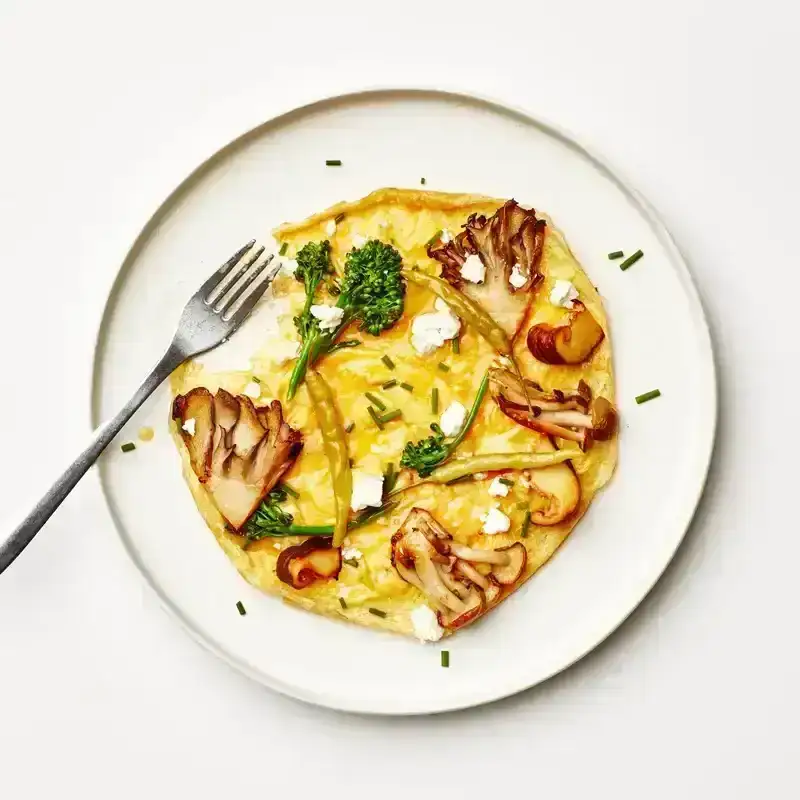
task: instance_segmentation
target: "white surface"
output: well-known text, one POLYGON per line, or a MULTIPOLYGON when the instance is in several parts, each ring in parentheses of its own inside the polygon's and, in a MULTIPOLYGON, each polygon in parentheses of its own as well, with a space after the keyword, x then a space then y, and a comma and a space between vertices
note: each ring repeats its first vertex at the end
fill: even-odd
MULTIPOLYGON (((306 614, 253 590, 241 579, 206 532, 181 478, 178 456, 165 429, 170 405, 167 387, 161 388, 128 428, 146 425, 163 434, 134 457, 112 448, 100 466, 101 479, 127 551, 168 608, 199 641, 249 676, 294 697, 347 711, 402 714, 449 711, 504 697, 543 681, 573 663, 610 634, 627 617, 660 576, 683 537, 706 477, 716 418, 716 390, 708 330, 685 264, 658 220, 625 185, 577 145, 531 119, 478 100, 436 92, 382 91, 333 98, 267 123, 218 155, 161 208, 123 265, 102 323, 95 381, 94 425, 112 416, 168 340, 187 297, 239 243, 292 216, 309 214, 343 198, 358 198, 377 185, 418 185, 420 160, 437 165, 429 187, 464 189, 463 172, 475 149, 503 140, 507 155, 476 164, 468 187, 477 193, 521 199, 551 213, 603 296, 614 330, 613 348, 621 423, 618 472, 554 560, 489 619, 450 640, 451 670, 442 672, 435 654, 406 641, 306 614), (613 242, 634 242, 647 253, 647 269, 625 274, 606 259, 613 242), (633 398, 656 383, 664 393, 657 403, 639 408, 633 398), (345 165, 330 171, 323 156, 333 151, 345 165), (247 626, 233 610, 240 597, 248 608, 247 626), (398 683, 414 684, 413 698, 397 692, 398 683), (678 417, 682 422, 665 438, 664 427, 678 417), (695 402, 686 407, 685 388, 690 386, 695 402), (657 309, 644 301, 658 295, 657 309), (384 153, 397 153, 388 165, 384 153)), ((380 504, 382 476, 372 476, 374 498, 354 474, 353 510, 380 504)), ((274 329, 273 300, 267 296, 248 321, 248 328, 274 329)), ((508 532, 510 518, 493 506, 482 515, 484 534, 508 532)), ((450 436, 460 428, 467 410, 456 402, 441 417, 442 430, 450 436)), ((240 359, 236 334, 227 345, 232 365, 240 359)))
MULTIPOLYGON (((325 4, 313 23, 304 5, 277 12, 266 4, 228 4, 201 12, 196 4, 142 2, 124 9, 94 1, 47 6, 8 0, 0 6, 0 59, 4 125, 0 129, 1 219, 5 292, 20 295, 30 286, 30 262, 32 241, 59 252, 58 262, 36 261, 50 283, 40 325, 31 323, 11 304, 0 318, 5 373, 23 387, 48 382, 47 394, 3 393, 2 411, 46 421, 52 458, 64 463, 84 441, 89 379, 86 361, 104 293, 128 246, 155 206, 207 153, 281 104, 357 86, 366 77, 374 82, 453 82, 525 106, 570 128, 622 167, 660 210, 690 259, 714 328, 722 388, 719 449, 701 514, 668 573, 636 614, 602 648, 559 677, 522 696, 477 711, 430 719, 387 721, 320 712, 255 687, 182 637, 143 587, 115 538, 95 480, 85 481, 17 564, 0 578, 0 740, 4 797, 39 798, 79 788, 85 797, 187 795, 197 798, 297 792, 298 774, 283 765, 314 762, 320 776, 358 757, 359 769, 346 769, 348 798, 380 797, 439 796, 459 779, 442 765, 441 746, 476 754, 463 781, 478 795, 496 791, 499 763, 515 776, 535 770, 537 793, 554 798, 583 798, 613 791, 616 798, 795 797, 800 789, 797 773, 800 654, 796 633, 800 544, 785 498, 793 494, 797 463, 790 444, 752 411, 775 384, 789 397, 798 389, 792 300, 798 293, 796 214, 799 129, 795 103, 797 11, 776 2, 745 3, 526 3, 513 10, 510 34, 486 26, 462 4, 410 3, 383 28, 375 5, 325 4), (781 275, 783 301, 760 299, 752 286, 763 273, 781 275), (415 766, 396 781, 399 751, 415 766), (480 59, 460 59, 467 42, 480 59), (302 30, 302 53, 292 39, 302 30)), ((32 502, 49 476, 27 427, 12 423, 5 432, 4 511, 32 502)))

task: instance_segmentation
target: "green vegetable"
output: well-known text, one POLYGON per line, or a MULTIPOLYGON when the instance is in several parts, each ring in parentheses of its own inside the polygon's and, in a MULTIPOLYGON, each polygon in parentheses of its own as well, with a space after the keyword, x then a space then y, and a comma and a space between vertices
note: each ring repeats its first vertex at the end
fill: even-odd
POLYGON ((383 431, 384 425, 382 420, 373 406, 368 406, 368 412, 378 428, 383 431))
POLYGON ((339 601, 341 608, 346 610, 347 606, 346 602, 343 597, 339 597, 339 601))
POLYGON ((387 355, 383 355, 381 359, 384 364, 391 370, 395 370, 395 365, 391 358, 387 355))
POLYGON ((402 411, 398 409, 395 409, 384 414, 380 418, 381 422, 385 424, 386 423, 402 417, 402 411))
POLYGON ((358 340, 344 340, 334 344, 327 352, 332 353, 338 350, 343 349, 351 348, 361 346, 362 342, 358 340))
POLYGON ((243 616, 247 613, 245 608, 242 602, 241 601, 237 601, 236 606, 240 615, 243 616))
POLYGON ((448 650, 441 650, 441 666, 444 668, 449 668, 450 664, 450 654, 448 650))
POLYGON ((381 618, 386 618, 388 614, 384 611, 373 607, 368 608, 369 613, 370 613, 381 618))
MULTIPOLYGON (((310 307, 314 304, 315 295, 320 284, 333 270, 330 258, 330 242, 326 240, 318 243, 309 242, 300 249, 297 254, 297 267, 295 271, 295 278, 304 284, 305 294, 305 301, 303 309, 299 316, 294 318, 294 323, 303 342, 310 341, 319 334, 319 321, 310 314, 310 307)), ((304 358, 302 352, 300 358, 304 358)))
POLYGON ((410 384, 405 382, 401 382, 399 386, 410 393, 413 393, 414 389, 413 385, 410 384))
POLYGON ((660 390, 656 389, 645 393, 636 397, 635 400, 637 404, 641 404, 661 396, 660 390))
POLYGON ((521 531, 521 537, 523 538, 527 537, 531 519, 531 511, 527 508, 523 521, 521 531))
POLYGON ((121 445, 121 451, 125 453, 130 452, 136 449, 136 445, 132 442, 128 442, 121 445))
POLYGON ((392 379, 382 384, 382 388, 383 390, 387 390, 395 387, 398 383, 396 379, 392 379))
POLYGON ((450 371, 450 368, 447 364, 443 362, 439 362, 437 366, 439 370, 446 373, 450 371))
POLYGON ((343 563, 353 567, 357 567, 358 565, 358 560, 355 558, 351 558, 347 559, 343 559, 343 563))
POLYGON ((433 414, 437 414, 439 406, 439 392, 437 387, 434 387, 431 392, 431 410, 433 414))
MULTIPOLYGON (((400 254, 391 246, 377 240, 371 240, 359 249, 352 249, 347 255, 336 307, 343 310, 342 320, 336 328, 330 331, 321 331, 316 321, 306 324, 302 329, 298 326, 303 342, 302 348, 290 378, 287 396, 291 400, 304 378, 308 366, 333 349, 341 333, 351 324, 356 323, 361 330, 375 336, 395 324, 402 317, 406 289, 401 270, 402 262, 400 254)), ((306 309, 310 309, 314 299, 313 295, 318 283, 306 282, 306 309)), ((315 247, 325 246, 326 275, 330 270, 329 244, 325 242, 315 247)), ((300 266, 300 253, 298 253, 298 269, 300 266)))
POLYGON ((383 490, 385 494, 389 494, 394 488, 397 482, 399 475, 395 470, 395 463, 390 462, 384 475, 384 479, 383 490))
POLYGON ((287 495, 292 497, 296 499, 300 497, 299 493, 288 484, 283 482, 280 487, 287 495))
MULTIPOLYGON (((434 423, 430 426, 433 431, 433 435, 416 443, 408 442, 405 446, 401 460, 401 466, 416 470, 420 478, 426 478, 439 466, 452 456, 458 446, 467 434, 477 415, 488 388, 489 378, 488 372, 484 377, 480 385, 471 409, 459 433, 448 442, 445 435, 439 426, 434 423)), ((438 408, 438 392, 434 388, 432 395, 432 408, 435 402, 434 414, 438 408)))
POLYGON ((512 487, 514 486, 514 481, 511 480, 503 477, 499 477, 501 478, 498 478, 499 482, 505 485, 505 486, 512 487))
POLYGON ((342 161, 338 159, 329 159, 325 161, 326 166, 340 166, 342 165, 342 161))
POLYGON ((385 411, 387 407, 383 401, 374 394, 369 392, 365 392, 365 395, 376 408, 381 411, 385 411))
POLYGON ((643 250, 638 250, 624 261, 620 264, 620 268, 623 272, 635 263, 641 258, 643 257, 643 250))
POLYGON ((460 341, 458 335, 452 339, 452 350, 454 354, 460 354, 460 341))
POLYGON ((281 246, 279 250, 279 255, 281 256, 285 255, 288 249, 288 243, 284 242, 281 246))
POLYGON ((615 260, 623 257, 624 256, 624 252, 620 250, 616 251, 613 251, 608 254, 608 259, 611 260, 615 260))
POLYGON ((259 534, 264 530, 270 529, 276 526, 291 526, 293 522, 293 516, 281 508, 280 504, 287 500, 288 493, 285 486, 277 486, 270 492, 247 522, 245 528, 245 535, 249 538, 260 538, 259 534))
POLYGON ((424 177, 423 176, 420 180, 421 185, 425 185, 426 183, 426 178, 424 177))
POLYGON ((346 215, 346 214, 342 212, 342 213, 338 214, 334 219, 335 224, 337 225, 345 219, 346 215))
POLYGON ((345 427, 345 433, 351 433, 355 428, 355 422, 350 421, 345 427))

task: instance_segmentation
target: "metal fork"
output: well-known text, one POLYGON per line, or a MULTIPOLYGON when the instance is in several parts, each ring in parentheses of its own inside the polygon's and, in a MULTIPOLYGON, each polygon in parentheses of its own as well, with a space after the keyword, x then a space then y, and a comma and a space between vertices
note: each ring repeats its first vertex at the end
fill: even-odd
POLYGON ((213 274, 190 299, 184 309, 171 343, 164 355, 131 399, 115 417, 100 427, 91 443, 62 475, 0 548, 0 574, 6 569, 29 543, 135 412, 152 393, 178 366, 191 357, 207 351, 226 341, 247 317, 279 271, 280 263, 267 270, 274 258, 274 253, 259 261, 265 247, 255 247, 255 239, 240 249, 213 274))

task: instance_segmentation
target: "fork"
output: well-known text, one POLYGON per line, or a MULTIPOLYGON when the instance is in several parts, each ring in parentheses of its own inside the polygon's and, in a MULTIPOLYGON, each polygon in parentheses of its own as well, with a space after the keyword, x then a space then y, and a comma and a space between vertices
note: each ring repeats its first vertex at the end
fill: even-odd
POLYGON ((186 304, 171 343, 166 352, 130 400, 116 416, 98 429, 92 441, 55 483, 0 547, 0 574, 8 567, 29 543, 117 434, 155 389, 181 364, 188 359, 211 349, 226 341, 249 315, 280 269, 280 263, 267 270, 274 258, 272 253, 259 263, 265 247, 255 247, 255 240, 251 240, 226 261, 200 288, 186 304))

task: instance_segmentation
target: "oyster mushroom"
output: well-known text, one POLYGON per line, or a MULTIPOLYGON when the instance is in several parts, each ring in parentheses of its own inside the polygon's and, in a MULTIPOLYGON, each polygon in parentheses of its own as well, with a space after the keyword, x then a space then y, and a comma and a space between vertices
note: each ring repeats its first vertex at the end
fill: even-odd
POLYGON ((297 545, 285 549, 280 552, 276 565, 276 572, 278 579, 296 589, 305 589, 317 580, 334 578, 338 576, 342 566, 341 549, 332 547, 331 540, 320 537, 312 537, 297 545))
POLYGON ((541 362, 552 365, 579 364, 587 360, 603 339, 605 334, 602 328, 582 302, 575 301, 566 325, 556 326, 543 323, 532 326, 527 335, 527 346, 533 356, 541 362))
POLYGON ((437 614, 442 627, 452 629, 464 626, 481 615, 489 603, 496 603, 500 596, 521 577, 528 556, 521 542, 498 550, 468 547, 454 541, 450 535, 429 512, 419 508, 413 508, 391 540, 392 562, 401 577, 424 593, 437 614), (490 565, 491 570, 486 576, 477 568, 478 564, 490 565))
POLYGON ((614 407, 606 398, 600 397, 592 400, 591 390, 583 380, 574 392, 555 390, 549 393, 542 390, 541 386, 531 381, 525 382, 530 400, 529 406, 519 378, 508 370, 492 369, 490 375, 493 396, 501 411, 516 422, 538 432, 578 443, 582 450, 586 450, 594 440, 607 440, 613 436, 617 427, 617 413, 614 407))
POLYGON ((292 465, 302 449, 302 434, 283 421, 281 404, 277 401, 257 410, 249 398, 242 396, 235 397, 221 388, 214 396, 205 388, 199 387, 174 399, 172 417, 179 422, 181 435, 189 453, 192 469, 211 496, 220 512, 236 531, 240 530, 264 498, 292 465), (194 419, 194 434, 185 431, 184 426, 189 419, 194 419))
POLYGON ((474 214, 469 217, 462 232, 451 241, 428 247, 428 255, 442 264, 442 278, 484 307, 510 338, 515 336, 523 324, 533 297, 533 292, 543 278, 539 268, 543 250, 546 222, 537 218, 534 210, 523 209, 513 200, 509 200, 488 219, 474 214), (464 280, 460 270, 470 255, 478 255, 487 270, 483 283, 474 283, 464 280))

